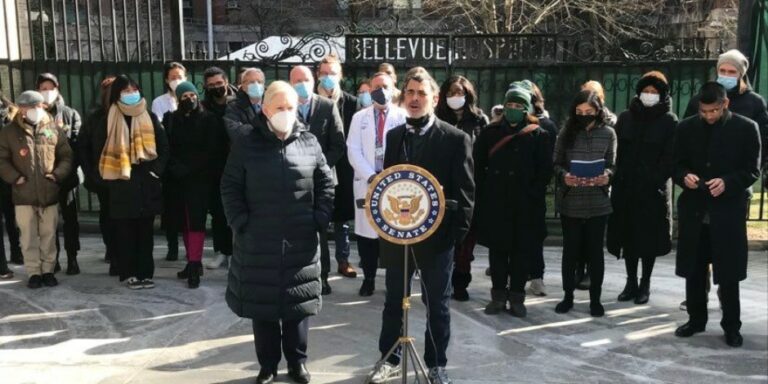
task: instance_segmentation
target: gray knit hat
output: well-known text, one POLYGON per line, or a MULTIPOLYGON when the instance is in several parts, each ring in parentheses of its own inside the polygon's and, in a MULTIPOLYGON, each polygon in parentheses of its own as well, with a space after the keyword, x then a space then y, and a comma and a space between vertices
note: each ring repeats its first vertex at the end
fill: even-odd
POLYGON ((718 70, 721 65, 726 63, 732 65, 737 68, 737 69, 743 77, 746 76, 749 67, 749 63, 747 58, 739 51, 735 49, 732 49, 720 55, 718 59, 717 66, 718 70))
POLYGON ((16 100, 16 104, 21 107, 33 107, 39 104, 44 102, 44 98, 39 92, 30 90, 22 93, 19 96, 16 100))

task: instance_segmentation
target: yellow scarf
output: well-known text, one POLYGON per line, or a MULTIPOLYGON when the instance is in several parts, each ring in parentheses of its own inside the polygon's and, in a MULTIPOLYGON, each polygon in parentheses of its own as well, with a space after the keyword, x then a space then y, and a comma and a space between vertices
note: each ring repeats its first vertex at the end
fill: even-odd
POLYGON ((117 102, 110 107, 107 120, 107 139, 100 158, 99 169, 101 177, 105 180, 130 180, 131 165, 153 160, 157 158, 155 135, 152 120, 146 108, 146 101, 142 98, 139 103, 130 106, 117 102), (125 120, 125 116, 132 116, 130 131, 125 120))

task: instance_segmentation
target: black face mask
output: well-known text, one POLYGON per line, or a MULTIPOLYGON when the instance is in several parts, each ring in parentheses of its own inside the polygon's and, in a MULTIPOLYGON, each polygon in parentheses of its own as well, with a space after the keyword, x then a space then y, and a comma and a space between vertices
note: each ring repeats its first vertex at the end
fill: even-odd
POLYGON ((576 115, 574 118, 577 125, 581 128, 585 128, 591 124, 592 123, 596 121, 597 117, 598 116, 592 115, 576 115))
POLYGON ((221 87, 208 88, 206 91, 206 95, 207 97, 216 98, 221 98, 225 96, 227 91, 227 87, 225 86, 219 86, 221 87))
POLYGON ((198 108, 198 100, 194 99, 185 99, 180 102, 179 107, 180 110, 185 113, 188 113, 198 108))
POLYGON ((417 128, 423 128, 428 124, 430 117, 428 114, 418 118, 409 118, 411 117, 406 118, 406 123, 411 126, 417 128))

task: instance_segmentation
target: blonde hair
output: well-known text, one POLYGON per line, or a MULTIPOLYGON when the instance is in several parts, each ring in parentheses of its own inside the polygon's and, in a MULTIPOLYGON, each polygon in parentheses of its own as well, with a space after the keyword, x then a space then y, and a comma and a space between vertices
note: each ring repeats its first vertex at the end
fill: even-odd
POLYGON ((589 90, 595 92, 600 100, 604 104, 605 102, 605 95, 603 86, 597 81, 593 80, 589 80, 581 86, 581 90, 589 90))
POLYGON ((287 82, 278 80, 270 83, 266 90, 264 94, 263 101, 264 106, 270 105, 273 98, 277 95, 282 93, 286 95, 287 99, 295 106, 298 105, 298 95, 293 87, 287 82))

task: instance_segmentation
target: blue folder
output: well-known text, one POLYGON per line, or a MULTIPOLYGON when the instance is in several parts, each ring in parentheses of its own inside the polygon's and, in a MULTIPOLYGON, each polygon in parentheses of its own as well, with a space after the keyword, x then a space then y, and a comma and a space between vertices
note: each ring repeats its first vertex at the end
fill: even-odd
POLYGON ((605 171, 605 159, 600 159, 598 160, 589 161, 573 160, 571 161, 570 170, 569 172, 574 176, 582 178, 592 178, 603 175, 605 171))

